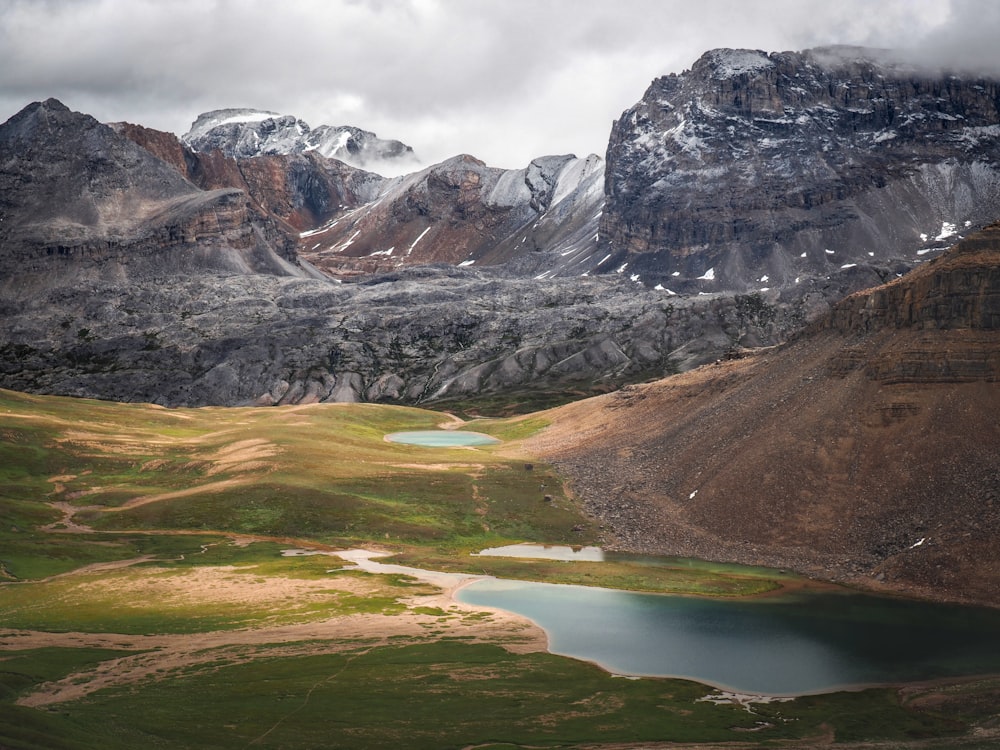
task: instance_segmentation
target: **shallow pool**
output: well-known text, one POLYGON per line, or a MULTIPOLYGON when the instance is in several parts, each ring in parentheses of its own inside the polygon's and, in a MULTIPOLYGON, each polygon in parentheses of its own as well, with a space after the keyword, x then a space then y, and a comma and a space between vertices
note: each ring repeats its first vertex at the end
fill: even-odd
POLYGON ((502 441, 487 435, 475 432, 454 430, 428 430, 424 431, 408 431, 392 433, 385 436, 385 439, 391 442, 432 447, 449 447, 478 446, 496 444, 502 441))
POLYGON ((603 550, 599 547, 593 546, 574 547, 566 545, 548 545, 523 543, 514 545, 483 549, 477 554, 481 556, 512 557, 517 558, 568 561, 602 562, 605 558, 603 550))

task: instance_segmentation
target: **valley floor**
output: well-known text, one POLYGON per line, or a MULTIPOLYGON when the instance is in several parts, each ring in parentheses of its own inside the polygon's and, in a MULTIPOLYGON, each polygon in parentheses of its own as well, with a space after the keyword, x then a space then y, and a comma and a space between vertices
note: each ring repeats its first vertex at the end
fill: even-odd
POLYGON ((581 511, 550 467, 531 459, 519 442, 546 426, 540 417, 478 422, 475 428, 505 442, 476 448, 426 448, 387 443, 387 432, 436 428, 443 418, 435 412, 369 405, 321 405, 266 409, 164 409, 0 392, 0 551, 5 579, 0 584, 0 747, 7 749, 245 748, 684 747, 812 747, 834 741, 846 747, 988 747, 1000 732, 1000 678, 808 696, 785 702, 747 701, 691 681, 667 679, 623 679, 589 664, 548 653, 546 633, 522 617, 455 602, 450 592, 462 579, 483 575, 712 596, 752 596, 803 583, 776 572, 690 564, 578 563, 471 557, 473 550, 517 542, 592 543, 601 531, 581 511), (358 547, 384 550, 403 566, 443 572, 427 580, 397 569, 378 574, 355 568, 358 547))

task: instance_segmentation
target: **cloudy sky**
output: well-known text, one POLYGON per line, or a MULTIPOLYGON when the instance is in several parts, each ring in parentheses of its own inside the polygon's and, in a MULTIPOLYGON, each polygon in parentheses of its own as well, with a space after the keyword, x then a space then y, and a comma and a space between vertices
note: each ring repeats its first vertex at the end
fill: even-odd
POLYGON ((183 135, 199 112, 226 107, 253 107, 297 115, 310 124, 352 124, 411 144, 425 164, 468 152, 497 167, 522 167, 535 156, 552 153, 603 154, 612 121, 639 99, 654 76, 686 70, 703 51, 717 47, 743 47, 775 51, 838 43, 906 49, 928 63, 1000 71, 1000 2, 993 0, 530 0, 67 0, 0 0, 0 122, 31 102, 52 96, 103 121, 125 120, 183 135))

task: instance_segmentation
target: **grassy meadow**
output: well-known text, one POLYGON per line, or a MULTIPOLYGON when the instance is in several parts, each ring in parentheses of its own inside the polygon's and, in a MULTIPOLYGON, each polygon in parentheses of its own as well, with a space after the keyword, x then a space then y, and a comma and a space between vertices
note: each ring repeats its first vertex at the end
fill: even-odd
POLYGON ((441 588, 409 576, 362 573, 330 553, 355 547, 383 551, 396 563, 433 570, 697 595, 756 596, 798 582, 781 572, 668 560, 567 563, 472 556, 479 549, 520 542, 595 544, 601 531, 578 508, 552 469, 520 452, 518 441, 547 426, 545 414, 473 421, 468 428, 497 436, 503 443, 472 448, 431 448, 388 443, 387 432, 431 429, 454 420, 441 412, 384 405, 340 404, 266 408, 174 409, 0 392, 0 748, 7 750, 75 748, 286 748, 636 747, 656 743, 731 743, 737 747, 880 742, 877 746, 988 747, 972 727, 995 724, 1000 679, 836 694, 748 706, 700 700, 717 691, 685 680, 615 678, 592 665, 548 654, 540 631, 503 613, 479 611, 453 602, 441 588), (325 554, 282 556, 290 548, 325 554))

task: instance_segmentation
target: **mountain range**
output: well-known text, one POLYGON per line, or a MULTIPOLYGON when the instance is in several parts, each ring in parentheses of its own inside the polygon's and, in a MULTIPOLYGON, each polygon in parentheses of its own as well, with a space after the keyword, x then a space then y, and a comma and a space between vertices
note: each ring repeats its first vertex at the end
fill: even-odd
POLYGON ((707 53, 684 73, 659 79, 613 127, 606 166, 600 157, 542 156, 518 171, 492 168, 466 154, 400 177, 385 177, 324 155, 342 140, 352 152, 410 160, 413 151, 403 144, 257 110, 220 110, 200 116, 184 138, 130 124, 103 125, 52 100, 30 105, 0 128, 3 299, 2 384, 22 389, 174 404, 221 404, 380 399, 410 402, 521 389, 558 391, 572 381, 592 392, 714 361, 741 347, 778 343, 847 294, 896 278, 996 215, 997 84, 902 68, 869 51, 839 48, 793 53, 718 50, 707 53), (258 309, 254 316, 205 315, 204 294, 258 309))
POLYGON ((297 118, 256 110, 219 110, 200 116, 184 138, 128 123, 103 124, 52 99, 30 104, 0 128, 0 386, 24 391, 176 405, 270 405, 336 401, 459 404, 465 409, 519 409, 601 393, 545 414, 551 424, 532 448, 560 468, 617 548, 788 567, 863 585, 995 604, 1000 594, 997 559, 1000 342, 1000 82, 904 68, 871 49, 825 48, 802 52, 710 51, 683 73, 660 78, 612 127, 606 157, 549 154, 513 171, 493 168, 467 154, 392 177, 367 168, 413 163, 413 149, 354 128, 311 127, 297 118))
MULTIPOLYGON (((611 129, 606 162, 599 157, 544 156, 517 170, 494 169, 465 154, 401 177, 366 180, 370 192, 332 188, 321 179, 317 195, 301 176, 298 201, 319 207, 308 217, 295 215, 299 254, 339 278, 429 263, 500 265, 520 275, 622 274, 647 286, 679 293, 746 291, 791 287, 805 279, 822 279, 857 265, 909 268, 995 218, 998 199, 997 152, 1000 135, 996 80, 933 73, 894 62, 885 51, 830 46, 801 52, 767 53, 749 50, 712 50, 685 72, 656 79, 639 102, 623 114, 611 129)), ((381 164, 395 158, 394 172, 413 155, 410 147, 367 134, 335 153, 329 143, 351 143, 345 127, 312 129, 298 118, 254 110, 221 110, 200 115, 182 141, 203 159, 215 150, 245 165, 261 156, 333 155, 350 164, 365 166, 350 154, 378 153, 381 164)))

